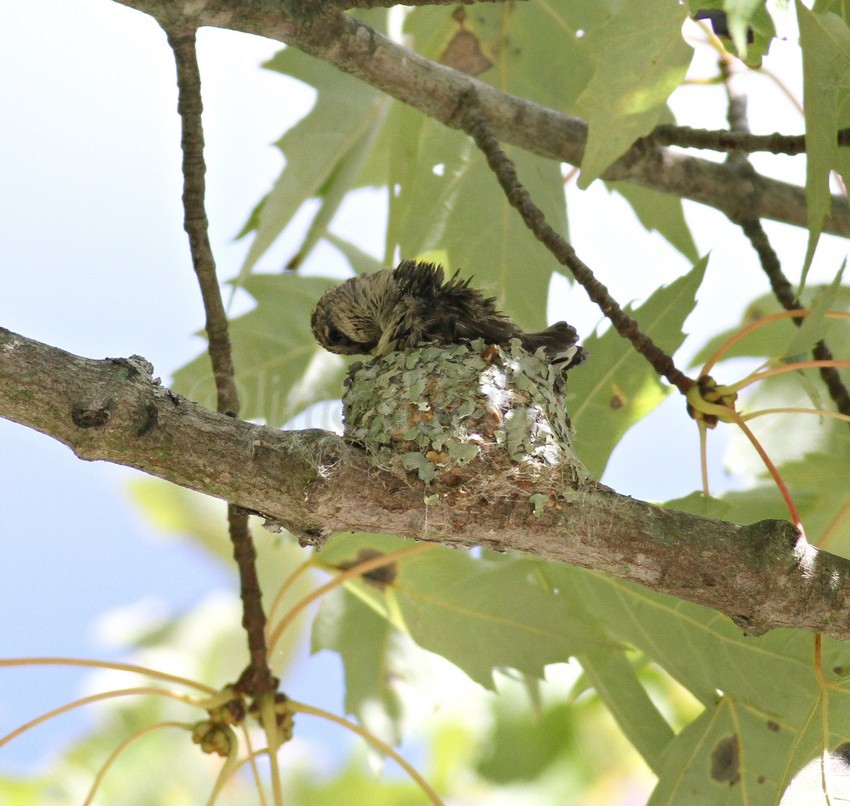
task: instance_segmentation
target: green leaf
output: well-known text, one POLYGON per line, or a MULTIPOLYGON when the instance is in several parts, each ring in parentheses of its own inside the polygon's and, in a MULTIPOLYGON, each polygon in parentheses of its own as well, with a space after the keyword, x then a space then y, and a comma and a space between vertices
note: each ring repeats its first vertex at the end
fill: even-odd
MULTIPOLYGON (((545 664, 564 661, 574 654, 614 646, 599 631, 576 597, 543 584, 535 562, 516 559, 477 559, 464 552, 438 547, 406 558, 387 570, 387 582, 357 582, 351 588, 363 602, 407 631, 420 647, 445 657, 482 686, 493 688, 492 671, 498 667, 511 667, 526 675, 541 678, 545 664)), ((329 565, 355 562, 364 550, 388 553, 412 544, 390 535, 335 535, 320 559, 329 565)))
MULTIPOLYGON (((575 430, 574 448, 593 478, 601 477, 611 453, 627 429, 656 407, 668 392, 645 359, 635 351, 631 344, 610 328, 602 337, 594 335, 582 341, 589 353, 588 363, 570 372, 568 386, 570 398, 569 411, 575 430)), ((681 327, 695 305, 695 295, 704 275, 707 262, 706 257, 696 263, 689 273, 657 291, 637 310, 628 309, 646 334, 671 355, 685 339, 681 327)))
POLYGON ((840 678, 850 670, 850 648, 843 642, 824 640, 823 665, 837 685, 830 689, 828 705, 823 702, 812 665, 812 635, 806 632, 778 629, 760 637, 745 636, 725 615, 616 579, 549 563, 543 572, 553 585, 573 590, 614 637, 635 646, 679 681, 706 705, 705 713, 668 744, 662 758, 662 772, 653 803, 774 803, 797 769, 822 750, 822 717, 829 721, 831 747, 850 737, 850 697, 840 678), (718 763, 729 756, 721 742, 734 733, 739 744, 740 781, 730 790, 730 780, 722 781, 722 771, 735 765, 718 763), (689 795, 695 787, 702 787, 696 800, 689 795))
POLYGON ((787 517, 787 511, 774 485, 754 487, 744 491, 734 491, 726 493, 721 497, 706 497, 696 492, 684 497, 666 502, 664 506, 697 515, 741 523, 749 523, 765 519, 782 519, 787 517))
POLYGON ((829 542, 823 546, 831 552, 850 557, 850 521, 846 516, 846 508, 850 499, 850 480, 846 471, 850 457, 850 440, 847 433, 847 424, 834 422, 823 440, 824 450, 817 452, 808 452, 796 461, 783 464, 780 469, 783 478, 789 486, 805 526, 808 540, 820 546, 826 538, 829 542))
MULTIPOLYGON (((550 282, 554 271, 564 271, 548 250, 537 241, 517 213, 509 204, 481 155, 476 153, 459 182, 453 208, 457 213, 448 220, 444 237, 452 262, 474 275, 477 284, 495 294, 499 304, 520 326, 531 331, 546 327, 546 307, 550 282), (481 198, 492 200, 487 205, 481 204, 481 198), (493 221, 499 224, 494 232, 493 221)), ((562 178, 556 164, 515 148, 505 148, 515 163, 519 177, 535 202, 544 212, 549 223, 559 232, 566 233, 566 209, 562 178)))
POLYGON ((807 157, 806 192, 809 239, 801 284, 804 284, 825 219, 830 209, 829 172, 834 169, 842 173, 846 179, 850 178, 850 157, 845 149, 839 149, 836 136, 837 130, 850 122, 848 103, 850 84, 850 30, 844 20, 832 13, 819 14, 809 11, 799 0, 796 4, 800 33, 800 42, 803 53, 803 70, 807 157))
POLYGON ((726 8, 729 32, 739 54, 746 56, 748 47, 747 38, 747 31, 751 19, 756 10, 763 5, 764 0, 725 0, 724 7, 726 8))
MULTIPOLYGON (((310 312, 323 291, 335 283, 331 280, 289 274, 279 275, 258 274, 247 278, 244 287, 257 301, 257 308, 231 321, 230 332, 241 404, 240 417, 262 420, 277 428, 314 403, 324 400, 334 400, 340 397, 345 364, 343 359, 320 348, 313 337, 309 322, 310 312)), ((190 398, 212 408, 216 407, 215 387, 207 355, 203 354, 174 374, 175 389, 190 398)))
POLYGON ((492 562, 462 554, 430 551, 413 557, 400 568, 398 581, 393 587, 398 606, 411 635, 420 646, 443 656, 459 667, 475 681, 488 688, 493 688, 492 670, 506 665, 530 676, 542 677, 544 665, 566 660, 573 654, 608 645, 576 598, 568 593, 542 587, 533 561, 492 562))
MULTIPOLYGON (((748 637, 725 615, 620 580, 581 574, 581 580, 576 582, 594 611, 617 637, 637 647, 661 666, 708 706, 717 700, 717 689, 746 703, 779 713, 801 716, 807 712, 808 704, 796 697, 803 689, 814 695, 817 688, 814 680, 799 673, 811 664, 811 636, 801 631, 775 630, 762 637, 748 637)), ((844 651, 850 661, 850 647, 845 647, 844 651)))
MULTIPOLYGON (((750 66, 759 67, 763 55, 767 52, 775 32, 771 17, 766 10, 764 0, 724 0, 723 5, 727 13, 729 30, 738 55, 750 66), (748 34, 752 34, 754 42, 748 43, 748 34)), ((781 3, 776 3, 773 9, 776 14, 787 14, 787 9, 781 9, 781 3)))
POLYGON ((606 182, 607 186, 618 193, 628 202, 643 225, 649 232, 656 231, 689 260, 693 263, 697 261, 699 256, 695 242, 684 216, 682 200, 671 195, 625 182, 606 182))
MULTIPOLYGON (((850 460, 850 435, 846 422, 794 413, 790 414, 772 414, 750 420, 749 425, 775 464, 789 490, 806 530, 809 541, 829 550, 850 557, 850 525, 845 510, 850 499, 850 481, 845 470, 850 460)), ((761 482, 747 490, 727 492, 720 498, 705 498, 698 494, 667 502, 666 506, 695 514, 741 523, 749 523, 769 519, 789 519, 788 509, 775 485, 749 442, 736 429, 730 433, 727 462, 735 471, 758 477, 761 482)), ((798 404, 806 402, 787 398, 787 388, 796 388, 798 397, 806 395, 793 376, 781 382, 773 378, 765 383, 766 388, 747 400, 746 408, 756 410, 766 405, 798 404)))
POLYGON ((725 14, 725 28, 712 22, 710 26, 728 49, 750 66, 759 69, 763 57, 767 52, 775 35, 777 25, 784 30, 788 27, 788 0, 775 0, 772 5, 770 14, 766 9, 764 0, 701 0, 690 4, 692 13, 709 9, 725 14))
MULTIPOLYGON (((532 330, 544 327, 548 290, 552 272, 561 268, 547 250, 537 242, 508 203, 484 159, 466 135, 447 128, 399 104, 392 110, 388 124, 391 199, 385 254, 417 255, 442 248, 448 255, 449 267, 475 279, 475 285, 496 296, 500 306, 523 327, 532 330)), ((553 4, 484 5, 463 20, 463 30, 473 34, 493 66, 478 77, 505 90, 557 108, 567 108, 589 77, 585 57, 581 55, 575 32, 587 10, 561 2, 553 4)), ((557 164, 512 147, 505 148, 515 162, 519 176, 556 231, 567 233, 564 183, 557 164)), ((405 29, 422 55, 439 60, 460 28, 454 10, 437 7, 414 9, 407 18, 405 29)))
POLYGON ((504 787, 513 783, 532 781, 542 775, 546 769, 558 764, 560 771, 564 762, 564 757, 575 756, 578 751, 575 725, 576 715, 572 705, 563 702, 546 708, 541 713, 495 708, 493 733, 489 740, 489 755, 477 764, 477 772, 495 784, 504 787))
MULTIPOLYGON (((233 561, 233 545, 227 532, 226 503, 155 478, 143 476, 131 479, 126 488, 134 503, 155 528, 173 540, 193 541, 195 550, 201 549, 217 559, 236 584, 236 571, 233 561)), ((263 592, 265 605, 269 606, 293 569, 304 560, 304 551, 290 535, 273 538, 265 536, 255 542, 260 588, 263 592)), ((279 675, 290 665, 297 653, 307 616, 303 613, 276 644, 274 656, 275 672, 279 675)), ((315 587, 310 573, 299 575, 288 587, 285 594, 278 604, 280 614, 315 587)), ((184 626, 182 619, 170 622, 145 641, 147 646, 165 642, 172 633, 185 645, 185 632, 191 633, 195 626, 184 626)), ((216 665, 204 679, 215 679, 228 673, 217 665, 226 662, 223 652, 208 655, 198 652, 197 659, 216 665)), ((236 623, 222 622, 221 629, 232 626, 232 641, 242 652, 244 637, 236 623)), ((251 518, 250 527, 255 534, 262 531, 260 518, 251 518)), ((192 612, 181 618, 191 622, 192 612)))
POLYGON ((382 104, 376 108, 376 119, 370 123, 369 127, 339 161, 326 183, 319 192, 320 205, 297 252, 289 266, 296 266, 306 259, 319 240, 329 236, 328 228, 343 201, 355 185, 364 168, 365 163, 374 150, 381 133, 384 122, 390 103, 388 98, 384 98, 382 104))
POLYGON ((364 550, 376 551, 383 554, 399 551, 412 545, 411 541, 395 535, 357 532, 336 533, 325 543, 317 560, 323 565, 330 567, 336 567, 353 561, 364 550))
POLYGON ((604 23, 619 4, 618 0, 599 0, 591 3, 557 0, 549 3, 495 4, 480 4, 460 22, 455 8, 440 6, 415 8, 405 19, 405 32, 411 39, 418 53, 428 58, 443 62, 450 61, 447 48, 460 31, 472 34, 492 66, 479 74, 477 78, 510 93, 549 107, 567 111, 590 79, 592 69, 576 32, 580 30, 586 33, 604 23))
POLYGON ((843 273, 846 263, 846 258, 842 264, 833 281, 829 286, 819 288, 810 307, 812 312, 809 316, 804 319, 795 337, 791 342, 786 351, 786 355, 794 355, 810 351, 819 340, 823 339, 826 328, 825 314, 828 310, 835 310, 840 289, 843 273))
POLYGON ((830 13, 837 15, 847 23, 850 23, 850 8, 844 0, 816 0, 811 10, 817 14, 830 13))
MULTIPOLYGON (((283 802, 289 804, 308 804, 312 806, 391 806, 421 806, 423 799, 422 790, 407 777, 395 781, 388 775, 383 775, 378 779, 375 770, 370 768, 367 758, 361 757, 362 753, 355 753, 355 757, 347 761, 347 765, 339 770, 335 765, 332 773, 321 767, 319 762, 323 760, 318 752, 304 753, 305 758, 289 763, 283 779, 283 802)), ((243 796, 239 806, 249 801, 243 796)))
MULTIPOLYGON (((840 356, 850 354, 850 328, 845 320, 824 319, 822 329, 818 328, 803 341, 798 341, 799 331, 790 318, 770 323, 748 334, 724 352, 721 360, 742 357, 775 358, 792 356, 812 347, 816 341, 813 337, 819 333, 821 337, 827 340, 835 355, 840 356), (800 348, 792 351, 794 345, 800 348)), ((751 302, 742 316, 741 324, 714 337, 693 358, 693 365, 703 364, 726 342, 744 327, 764 317, 784 310, 773 294, 768 293, 751 302)), ((805 288, 802 297, 803 306, 811 308, 828 300, 834 310, 845 311, 850 310, 850 287, 839 286, 832 291, 832 286, 816 285, 805 288)))
POLYGON ((382 263, 350 242, 331 233, 325 233, 325 239, 339 250, 346 258, 356 274, 370 273, 381 269, 384 267, 382 263))
MULTIPOLYGON (((825 750, 832 750, 848 737, 846 726, 850 710, 843 680, 837 689, 830 689, 828 702, 813 690, 806 712, 790 725, 780 709, 755 709, 733 697, 723 696, 680 734, 668 748, 658 786, 649 804, 690 803, 697 792, 699 804, 776 804, 793 776, 808 762, 819 759, 825 750), (825 725, 829 731, 828 746, 824 740, 825 725)), ((815 798, 782 800, 790 804, 823 802, 819 773, 814 786, 807 793, 815 798)))
POLYGON ((576 111, 589 122, 588 142, 583 159, 579 186, 586 187, 601 174, 640 137, 648 134, 661 118, 668 96, 681 84, 691 60, 692 50, 683 40, 681 30, 687 15, 685 7, 676 0, 652 0, 642 3, 626 3, 609 22, 587 34, 582 44, 595 66, 594 75, 577 102, 576 111))
POLYGON ((673 730, 660 713, 639 681, 634 668, 623 650, 614 649, 582 655, 578 658, 593 687, 619 725, 624 734, 654 772, 658 773, 662 753, 673 737, 673 730))
POLYGON ((782 777, 784 757, 787 752, 787 736, 783 736, 781 726, 767 714, 755 713, 724 696, 681 732, 677 739, 668 746, 659 775, 659 782, 650 800, 649 805, 696 802, 703 804, 776 804, 781 793, 776 784, 782 777))
MULTIPOLYGON (((474 285, 497 297, 498 304, 521 326, 532 331, 544 327, 549 284, 558 263, 525 226, 517 212, 508 203, 483 157, 464 134, 448 129, 410 110, 396 109, 393 122, 397 145, 393 150, 390 184, 400 190, 391 197, 386 254, 417 255, 442 248, 448 254, 450 272, 460 267, 462 275, 474 277, 474 285), (442 166, 435 174, 432 166, 442 166)), ((556 230, 566 232, 566 212, 562 178, 556 164, 509 147, 522 181, 556 230)))
POLYGON ((220 560, 229 570, 232 566, 233 552, 232 544, 228 538, 225 524, 226 516, 225 503, 201 494, 148 476, 132 477, 125 488, 134 503, 156 529, 167 534, 187 535, 220 560))
POLYGON ((670 508, 697 515, 723 520, 733 520, 727 516, 729 506, 724 499, 712 496, 705 497, 701 492, 692 492, 686 496, 664 502, 664 506, 670 508))
POLYGON ((400 743, 402 706, 397 683, 404 678, 395 657, 399 641, 398 631, 383 617, 346 589, 337 589, 323 597, 319 611, 314 620, 310 650, 315 653, 323 649, 336 651, 342 660, 345 677, 345 693, 344 706, 346 713, 354 714, 363 726, 384 740, 394 744, 400 743))
POLYGON ((320 196, 325 204, 324 220, 329 220, 345 193, 354 183, 386 113, 386 97, 366 83, 341 72, 332 66, 293 48, 285 48, 263 66, 298 79, 319 90, 315 105, 308 115, 284 134, 277 144, 287 160, 285 168, 252 218, 256 223, 256 234, 240 273, 240 279, 244 279, 306 201, 320 196))

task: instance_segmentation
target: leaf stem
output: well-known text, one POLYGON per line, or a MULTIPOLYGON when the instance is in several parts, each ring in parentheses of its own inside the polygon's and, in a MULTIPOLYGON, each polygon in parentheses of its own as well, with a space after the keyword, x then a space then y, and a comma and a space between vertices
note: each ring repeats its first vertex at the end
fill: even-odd
POLYGON ((214 695, 218 692, 216 688, 179 676, 166 673, 147 667, 126 663, 68 657, 50 656, 42 656, 40 657, 0 658, 0 667, 7 667, 33 665, 60 665, 90 667, 116 670, 139 674, 165 682, 176 683, 214 695))
POLYGON ((351 579, 418 553, 435 548, 435 544, 427 543, 419 543, 407 548, 365 560, 339 573, 328 582, 312 591, 292 606, 275 627, 271 634, 269 641, 270 651, 273 651, 282 634, 301 612, 313 602, 330 591, 351 579))
POLYGON ((184 723, 173 721, 164 721, 149 725, 133 733, 122 741, 112 752, 100 767, 93 781, 83 806, 90 806, 104 778, 114 763, 123 752, 132 744, 154 730, 166 727, 177 727, 187 731, 192 729, 184 723))
POLYGON ((401 766, 422 790, 434 806, 443 806, 443 801, 437 793, 417 770, 390 746, 359 725, 325 710, 292 700, 288 703, 293 711, 317 716, 328 720, 340 725, 362 737, 382 753, 388 756, 401 766))
POLYGON ((730 410, 732 418, 756 450, 777 486, 788 509, 791 520, 802 536, 805 534, 801 518, 789 490, 774 464, 761 444, 746 424, 741 416, 730 410))

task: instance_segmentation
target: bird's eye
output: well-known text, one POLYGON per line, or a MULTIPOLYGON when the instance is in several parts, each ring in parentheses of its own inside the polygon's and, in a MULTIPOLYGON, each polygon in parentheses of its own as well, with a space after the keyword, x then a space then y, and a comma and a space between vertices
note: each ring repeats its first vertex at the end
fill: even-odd
POLYGON ((338 345, 347 340, 343 333, 334 327, 330 327, 327 331, 327 339, 329 344, 334 345, 338 345))

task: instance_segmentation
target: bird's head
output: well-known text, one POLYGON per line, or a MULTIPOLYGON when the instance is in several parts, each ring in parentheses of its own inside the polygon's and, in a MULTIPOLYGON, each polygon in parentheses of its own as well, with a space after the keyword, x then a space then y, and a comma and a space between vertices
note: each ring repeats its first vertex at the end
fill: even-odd
POLYGON ((353 278, 323 293, 311 317, 311 326, 316 339, 321 346, 332 352, 345 355, 360 354, 383 355, 395 348, 388 344, 388 337, 392 329, 397 294, 392 294, 395 287, 391 270, 384 270, 353 278))

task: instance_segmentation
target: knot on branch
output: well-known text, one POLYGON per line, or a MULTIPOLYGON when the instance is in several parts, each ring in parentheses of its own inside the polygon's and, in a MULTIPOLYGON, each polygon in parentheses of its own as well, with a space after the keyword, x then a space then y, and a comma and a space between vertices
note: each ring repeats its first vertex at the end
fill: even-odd
POLYGON ((109 421, 111 417, 111 412, 112 400, 101 403, 94 403, 90 404, 82 403, 76 403, 72 406, 71 413, 71 419, 75 426, 81 429, 100 428, 106 425, 109 421))

